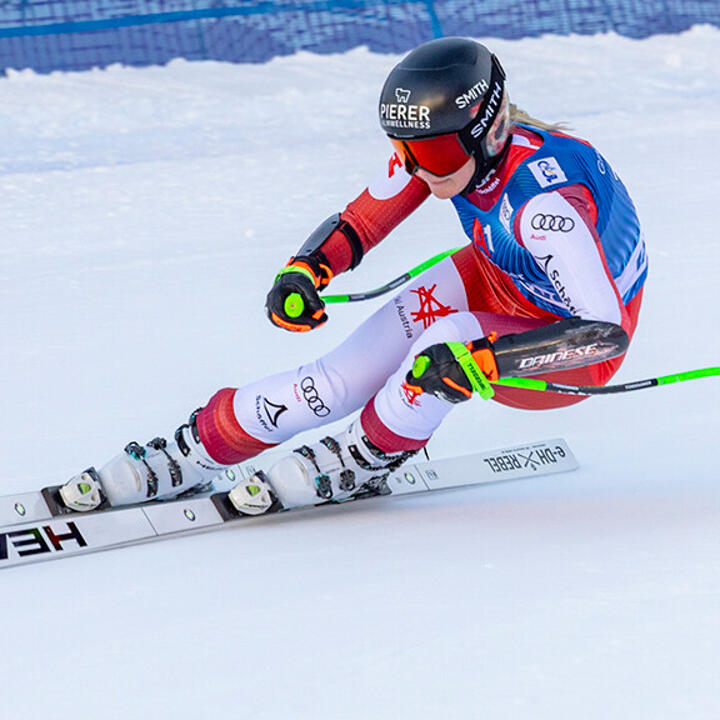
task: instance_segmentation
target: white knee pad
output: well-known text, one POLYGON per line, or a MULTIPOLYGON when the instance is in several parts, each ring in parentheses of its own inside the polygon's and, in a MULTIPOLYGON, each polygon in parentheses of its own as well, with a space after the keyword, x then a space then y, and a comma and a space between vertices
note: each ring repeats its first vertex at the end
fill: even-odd
POLYGON ((413 344, 408 355, 402 364, 406 364, 411 357, 410 366, 415 356, 431 345, 444 342, 466 342, 472 339, 476 339, 481 336, 483 332, 480 322, 472 312, 464 311, 451 314, 440 318, 419 336, 413 344))

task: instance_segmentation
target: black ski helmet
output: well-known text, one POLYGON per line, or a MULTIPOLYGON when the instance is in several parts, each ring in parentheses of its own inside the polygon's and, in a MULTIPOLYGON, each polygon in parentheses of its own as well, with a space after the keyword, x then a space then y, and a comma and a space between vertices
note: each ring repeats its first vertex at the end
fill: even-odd
POLYGON ((421 167, 436 175, 448 175, 460 168, 471 156, 475 157, 477 166, 476 177, 489 171, 500 158, 509 138, 510 125, 508 105, 505 89, 505 74, 497 58, 483 45, 467 38, 451 37, 430 41, 415 48, 391 71, 382 89, 379 106, 380 124, 389 137, 410 173, 421 167))

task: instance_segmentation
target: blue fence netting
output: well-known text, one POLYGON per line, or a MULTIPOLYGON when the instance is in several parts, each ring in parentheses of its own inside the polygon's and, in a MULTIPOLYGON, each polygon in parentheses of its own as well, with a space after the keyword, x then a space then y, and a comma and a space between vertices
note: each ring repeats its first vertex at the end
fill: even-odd
POLYGON ((300 50, 323 53, 340 52, 363 44, 378 52, 402 52, 425 40, 444 35, 464 35, 514 38, 547 34, 591 33, 613 31, 636 39, 654 34, 678 32, 700 23, 720 25, 720 0, 307 0, 303 2, 276 0, 7 0, 0 3, 0 70, 30 68, 42 72, 103 67, 113 63, 129 65, 162 64, 179 57, 191 60, 211 59, 238 62, 259 62, 300 50))

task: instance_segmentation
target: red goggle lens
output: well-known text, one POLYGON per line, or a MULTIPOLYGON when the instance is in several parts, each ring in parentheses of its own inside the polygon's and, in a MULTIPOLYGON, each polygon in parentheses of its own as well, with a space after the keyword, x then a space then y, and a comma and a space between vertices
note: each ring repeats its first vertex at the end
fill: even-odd
POLYGON ((408 140, 389 138, 408 172, 412 175, 419 167, 437 176, 447 176, 459 170, 469 159, 470 155, 462 145, 456 132, 428 138, 408 140))

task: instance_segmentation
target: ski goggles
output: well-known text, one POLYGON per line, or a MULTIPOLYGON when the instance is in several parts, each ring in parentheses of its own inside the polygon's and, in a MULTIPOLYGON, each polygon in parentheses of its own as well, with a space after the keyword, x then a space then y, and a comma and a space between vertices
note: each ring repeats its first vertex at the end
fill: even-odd
POLYGON ((508 111, 504 88, 505 73, 497 58, 492 55, 493 65, 489 88, 481 104, 466 126, 459 131, 432 136, 410 139, 388 136, 390 141, 408 173, 413 174, 420 168, 440 177, 452 174, 460 169, 473 155, 474 150, 479 150, 483 160, 487 161, 491 157, 496 154, 495 142, 488 143, 488 137, 499 115, 508 111))
POLYGON ((389 138, 407 172, 411 175, 421 168, 437 176, 447 176, 459 170, 470 158, 471 154, 462 143, 457 132, 432 137, 414 140, 402 140, 395 138, 389 138))

